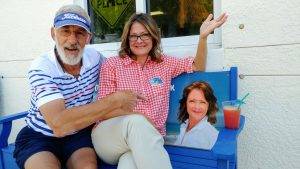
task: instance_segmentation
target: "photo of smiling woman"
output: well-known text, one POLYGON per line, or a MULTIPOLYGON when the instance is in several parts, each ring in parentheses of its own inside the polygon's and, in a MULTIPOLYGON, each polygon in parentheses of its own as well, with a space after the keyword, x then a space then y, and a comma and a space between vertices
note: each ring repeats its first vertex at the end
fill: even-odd
POLYGON ((216 120, 216 113, 218 110, 217 104, 217 100, 210 85, 206 82, 201 81, 199 82, 195 82, 185 87, 180 103, 179 114, 178 119, 181 123, 179 136, 174 144, 177 145, 197 148, 206 149, 210 150, 214 145, 218 137, 218 132, 212 124, 215 124, 216 120))
MULTIPOLYGON (((164 142, 163 137, 166 132, 165 125, 168 113, 169 91, 172 78, 184 72, 200 71, 204 71, 205 67, 207 50, 207 36, 216 28, 222 25, 226 21, 227 17, 224 13, 218 19, 213 19, 213 15, 209 15, 200 28, 199 42, 196 57, 177 58, 164 55, 161 51, 161 37, 156 23, 152 17, 147 14, 141 13, 132 15, 124 27, 122 36, 121 47, 119 52, 119 56, 108 58, 101 68, 100 74, 99 93, 99 99, 117 91, 124 90, 131 90, 144 97, 138 100, 132 112, 128 112, 128 115, 107 119, 104 118, 92 131, 92 138, 95 149, 100 158, 104 161, 111 164, 118 164, 118 167, 128 168, 132 169, 136 168, 145 169, 157 169, 161 168, 166 169, 172 168, 170 162, 168 154, 163 146, 164 142)), ((112 117, 120 112, 115 111, 111 113, 112 117)))

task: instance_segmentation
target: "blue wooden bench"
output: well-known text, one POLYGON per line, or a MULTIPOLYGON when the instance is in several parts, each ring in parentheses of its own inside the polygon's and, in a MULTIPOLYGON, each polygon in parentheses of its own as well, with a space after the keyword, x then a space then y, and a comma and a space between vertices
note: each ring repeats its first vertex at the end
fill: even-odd
MULTIPOLYGON (((239 129, 233 130, 224 128, 222 113, 220 110, 217 114, 217 122, 216 126, 219 131, 218 139, 211 151, 206 150, 168 145, 164 146, 170 155, 172 165, 174 169, 237 169, 237 142, 239 134, 243 128, 245 120, 244 116, 241 116, 240 126, 239 129)), ((219 108, 221 102, 225 100, 237 99, 237 67, 232 67, 229 71, 211 72, 197 72, 190 74, 183 74, 173 79, 170 97, 170 111, 167 124, 167 133, 171 134, 179 131, 179 125, 177 121, 177 115, 179 103, 178 102, 181 96, 184 87, 193 82, 199 80, 203 80, 209 82, 213 88, 218 100, 219 108)), ((12 122, 17 119, 24 118, 28 112, 22 112, 16 114, 5 116, 0 118, 0 138, 1 136, 0 145, 0 169, 18 169, 18 168, 12 155, 14 148, 14 144, 8 144, 8 138, 11 132, 12 122)), ((101 169, 116 169, 116 166, 111 166, 100 162, 101 169)))

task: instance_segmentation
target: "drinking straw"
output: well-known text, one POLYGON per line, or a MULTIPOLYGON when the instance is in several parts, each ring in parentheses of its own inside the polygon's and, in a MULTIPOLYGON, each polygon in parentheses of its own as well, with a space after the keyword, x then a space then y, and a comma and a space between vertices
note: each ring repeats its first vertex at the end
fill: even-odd
POLYGON ((238 107, 239 110, 241 108, 239 107, 243 104, 245 104, 244 99, 245 101, 246 97, 248 97, 250 93, 247 93, 240 101, 238 104, 239 104, 238 107))

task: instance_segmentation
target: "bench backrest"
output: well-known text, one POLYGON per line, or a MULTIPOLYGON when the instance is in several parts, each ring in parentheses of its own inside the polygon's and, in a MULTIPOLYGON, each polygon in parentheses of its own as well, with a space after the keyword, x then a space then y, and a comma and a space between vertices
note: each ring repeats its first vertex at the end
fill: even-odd
POLYGON ((179 107, 179 100, 181 99, 183 90, 186 86, 196 81, 205 81, 209 83, 213 89, 218 102, 219 110, 217 114, 217 122, 214 126, 218 128, 224 126, 223 114, 221 109, 221 105, 222 101, 229 100, 233 100, 237 99, 237 67, 231 67, 229 71, 209 72, 203 72, 185 73, 173 79, 171 85, 172 83, 170 95, 169 112, 167 122, 167 133, 170 134, 179 132, 179 124, 177 119, 179 107))

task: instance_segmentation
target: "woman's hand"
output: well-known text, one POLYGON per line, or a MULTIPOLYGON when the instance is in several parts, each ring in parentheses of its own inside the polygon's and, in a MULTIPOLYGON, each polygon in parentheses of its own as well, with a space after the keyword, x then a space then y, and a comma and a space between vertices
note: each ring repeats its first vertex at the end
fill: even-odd
POLYGON ((210 33, 214 31, 214 29, 219 27, 227 20, 228 16, 226 13, 221 14, 217 19, 213 19, 212 21, 213 16, 211 13, 202 24, 200 28, 200 38, 204 38, 203 39, 207 38, 207 37, 210 33))

